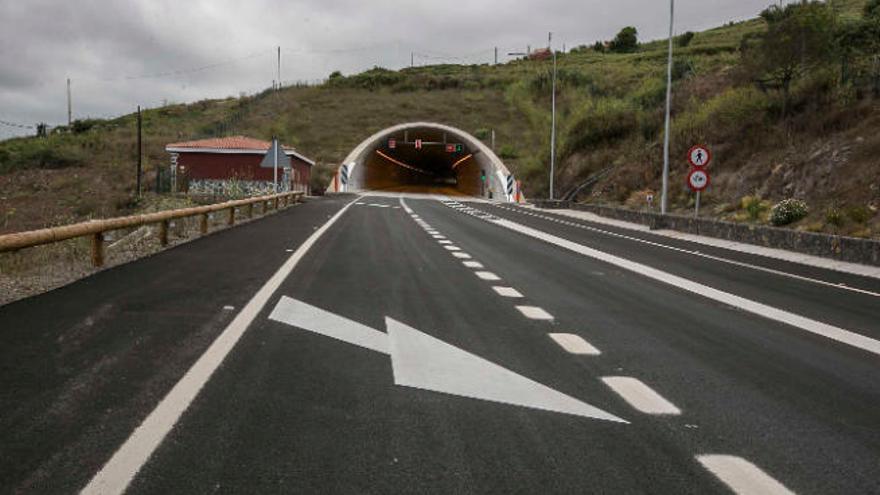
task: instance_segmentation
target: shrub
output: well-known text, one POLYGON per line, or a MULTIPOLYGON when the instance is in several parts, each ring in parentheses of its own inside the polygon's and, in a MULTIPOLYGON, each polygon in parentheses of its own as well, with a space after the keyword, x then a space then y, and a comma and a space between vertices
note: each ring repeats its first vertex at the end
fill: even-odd
POLYGON ((513 147, 509 145, 502 145, 499 150, 498 156, 503 159, 515 159, 519 157, 518 151, 513 147))
POLYGON ((857 223, 862 224, 866 223, 873 215, 871 211, 867 208, 863 206, 849 207, 846 212, 848 217, 853 221, 857 223))
POLYGON ((807 204, 802 200, 790 198, 782 201, 773 206, 770 212, 770 220, 773 225, 778 226, 784 226, 800 220, 806 217, 809 211, 807 204))
POLYGON ((686 47, 690 44, 694 37, 695 33, 691 31, 687 31, 678 37, 677 43, 679 47, 686 47))
POLYGON ((491 133, 490 129, 485 128, 481 128, 474 131, 473 135, 478 139, 485 141, 486 140, 490 137, 491 133))
POLYGON ((769 204, 756 194, 752 196, 746 196, 742 198, 741 203, 742 210, 745 210, 750 220, 755 221, 759 220, 762 214, 769 209, 769 204))
POLYGON ((835 206, 831 206, 826 210, 825 219, 827 224, 832 225, 836 227, 841 227, 844 222, 844 216, 842 212, 839 208, 835 206))
POLYGON ((561 156, 569 156, 578 151, 598 145, 612 144, 626 137, 631 133, 639 129, 638 117, 631 104, 623 100, 610 98, 605 98, 591 101, 589 105, 582 109, 564 135, 564 139, 560 146, 561 156))
POLYGON ((610 43, 609 50, 616 53, 630 53, 635 52, 638 47, 638 33, 636 27, 629 26, 622 29, 610 43))

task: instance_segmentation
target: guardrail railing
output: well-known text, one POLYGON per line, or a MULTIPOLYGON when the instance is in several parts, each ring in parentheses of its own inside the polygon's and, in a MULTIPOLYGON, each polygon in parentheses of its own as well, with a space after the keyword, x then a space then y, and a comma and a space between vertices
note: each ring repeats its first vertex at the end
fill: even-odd
POLYGON ((110 231, 143 226, 149 224, 159 224, 158 236, 160 244, 165 247, 168 243, 169 224, 172 220, 200 215, 200 234, 207 234, 209 229, 209 214, 221 211, 227 211, 226 225, 233 226, 236 219, 236 209, 244 207, 246 216, 251 219, 254 215, 254 205, 262 204, 262 214, 266 214, 270 208, 278 210, 281 205, 288 206, 299 201, 303 195, 302 191, 284 193, 231 201, 210 205, 100 220, 95 220, 74 224, 31 231, 0 235, 0 253, 24 249, 91 235, 92 259, 94 266, 99 267, 104 264, 104 233, 110 231))

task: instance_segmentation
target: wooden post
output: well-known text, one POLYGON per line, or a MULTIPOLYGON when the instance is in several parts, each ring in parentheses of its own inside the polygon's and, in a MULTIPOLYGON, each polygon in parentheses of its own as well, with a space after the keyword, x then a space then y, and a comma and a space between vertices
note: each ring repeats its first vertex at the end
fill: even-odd
POLYGON ((103 233, 95 233, 92 237, 92 259, 94 267, 99 267, 103 266, 104 262, 104 237, 103 233))
POLYGON ((230 226, 234 225, 235 221, 235 208, 231 206, 228 210, 228 216, 227 225, 230 226))
POLYGON ((209 225, 208 221, 209 219, 209 214, 207 213, 203 213, 200 217, 200 231, 202 235, 204 235, 208 233, 208 229, 209 225))
POLYGON ((263 201, 263 213, 264 215, 268 212, 269 208, 269 201, 263 201))
POLYGON ((254 207, 253 203, 249 203, 247 206, 247 217, 249 218, 253 218, 254 208, 254 207))
POLYGON ((168 220, 164 220, 159 223, 159 241, 161 246, 168 246, 168 240, 169 222, 168 220))
POLYGON ((273 208, 277 211, 279 208, 279 199, 280 198, 276 197, 274 199, 274 206, 273 208))

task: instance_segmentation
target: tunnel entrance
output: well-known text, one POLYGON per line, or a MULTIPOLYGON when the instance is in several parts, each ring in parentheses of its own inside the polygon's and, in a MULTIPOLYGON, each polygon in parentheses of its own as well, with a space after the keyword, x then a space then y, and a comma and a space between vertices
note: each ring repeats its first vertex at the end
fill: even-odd
POLYGON ((329 190, 340 192, 379 191, 470 196, 509 201, 516 201, 519 197, 516 182, 505 165, 485 144, 465 131, 441 124, 418 122, 395 126, 379 132, 364 141, 350 153, 346 160, 338 169, 329 190))

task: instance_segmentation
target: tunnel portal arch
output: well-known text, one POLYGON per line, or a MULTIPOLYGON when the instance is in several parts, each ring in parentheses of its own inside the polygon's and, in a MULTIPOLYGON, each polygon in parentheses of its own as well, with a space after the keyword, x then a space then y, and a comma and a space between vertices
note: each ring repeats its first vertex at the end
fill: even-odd
POLYGON ((378 191, 403 192, 429 192, 464 195, 511 202, 523 200, 519 184, 502 160, 480 140, 466 131, 444 124, 429 122, 410 122, 389 127, 370 136, 355 147, 338 168, 327 190, 334 192, 355 192, 378 191))

